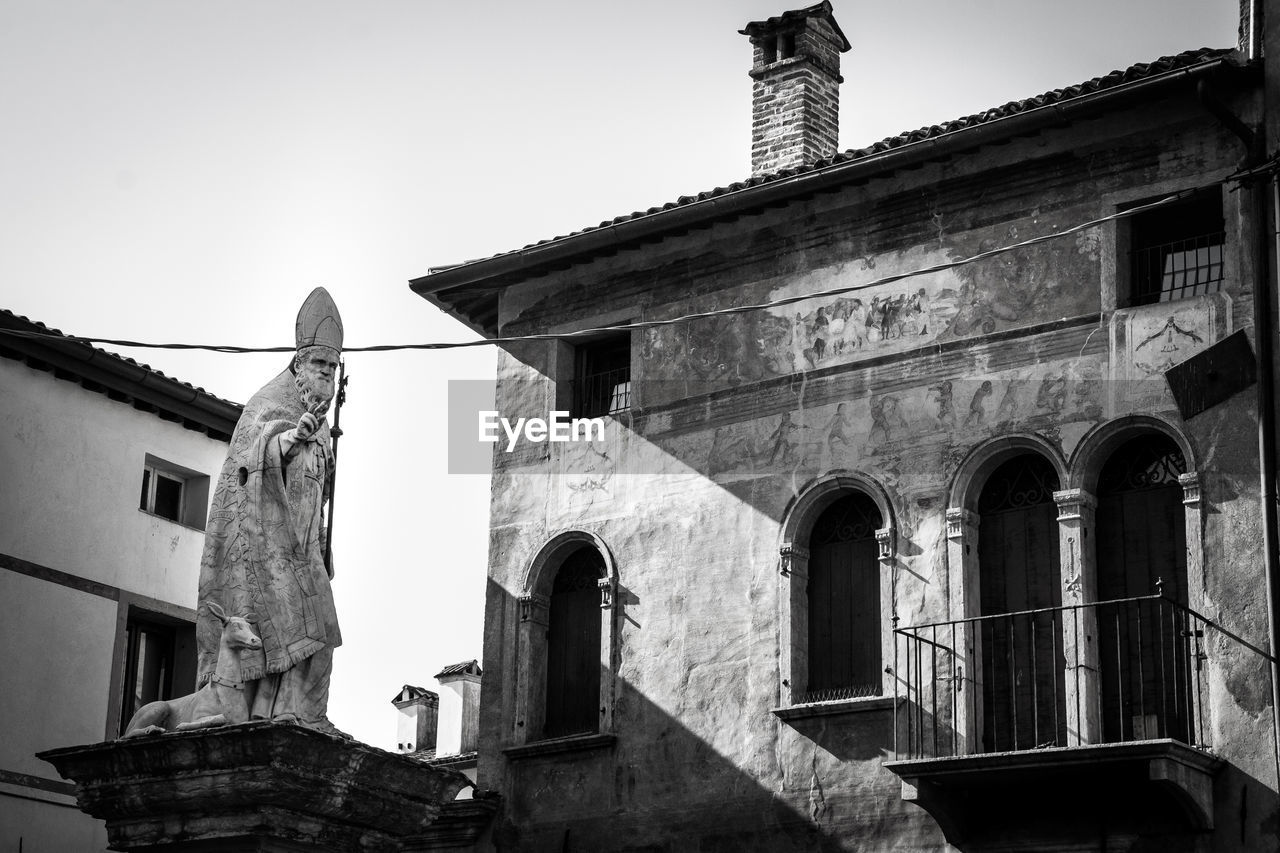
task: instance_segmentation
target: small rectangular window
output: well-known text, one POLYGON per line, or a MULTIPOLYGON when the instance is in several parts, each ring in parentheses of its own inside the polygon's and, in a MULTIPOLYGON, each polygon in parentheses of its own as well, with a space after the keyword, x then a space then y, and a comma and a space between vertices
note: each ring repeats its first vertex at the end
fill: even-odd
POLYGON ((203 529, 205 525, 209 488, 209 478, 196 472, 147 454, 144 464, 139 506, 141 510, 193 528, 203 529))
POLYGON ((1191 198, 1133 216, 1130 225, 1130 305, 1141 305, 1189 298, 1219 291, 1222 283, 1225 230, 1220 191, 1211 190, 1198 193, 1191 198))
POLYGON ((596 417, 619 414, 628 410, 631 403, 630 334, 623 334, 589 342, 578 347, 576 353, 573 417, 596 417))

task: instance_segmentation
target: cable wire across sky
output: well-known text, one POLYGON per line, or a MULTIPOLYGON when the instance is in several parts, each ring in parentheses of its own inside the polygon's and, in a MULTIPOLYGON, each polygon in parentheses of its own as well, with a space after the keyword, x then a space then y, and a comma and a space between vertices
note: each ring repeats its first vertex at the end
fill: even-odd
MULTIPOLYGON (((479 339, 470 341, 372 345, 344 347, 343 353, 418 350, 446 350, 524 342, 554 340, 675 325, 715 317, 777 308, 806 301, 858 292, 906 279, 947 271, 989 259, 1004 254, 1064 237, 1174 203, 1196 193, 1199 189, 1178 192, 1157 200, 1074 225, 1068 228, 992 249, 957 260, 881 277, 865 282, 820 290, 758 303, 720 308, 662 319, 643 320, 558 333, 544 333, 479 339)), ((71 340, 86 344, 136 348, 179 350, 197 350, 233 354, 294 352, 295 346, 253 347, 230 345, 178 343, 155 343, 18 330, 0 329, 0 333, 23 337, 71 340)))

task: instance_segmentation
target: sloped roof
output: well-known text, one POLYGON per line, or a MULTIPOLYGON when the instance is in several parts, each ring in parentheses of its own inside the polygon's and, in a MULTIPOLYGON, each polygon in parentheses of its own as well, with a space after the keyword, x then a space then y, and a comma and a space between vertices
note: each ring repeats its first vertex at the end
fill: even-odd
POLYGON ((814 192, 821 187, 890 172, 919 160, 952 154, 1044 126, 1063 125, 1070 117, 1068 110, 1100 109, 1114 104, 1124 93, 1143 94, 1151 87, 1209 73, 1218 67, 1240 65, 1234 49, 1199 48, 1148 62, 946 122, 887 137, 867 147, 847 150, 816 162, 761 175, 608 220, 582 230, 528 244, 523 248, 451 266, 432 268, 427 275, 410 281, 411 288, 477 331, 491 336, 497 333, 496 289, 515 281, 618 250, 623 245, 677 232, 814 192))
POLYGON ((438 694, 424 688, 412 685, 405 684, 391 701, 394 704, 398 705, 421 699, 434 700, 438 703, 438 694))
POLYGON ((464 674, 480 676, 482 672, 477 660, 473 659, 472 660, 448 666, 444 668, 434 676, 437 679, 448 676, 464 674))
POLYGON ((33 368, 50 372, 57 378, 77 382, 84 387, 158 416, 164 420, 180 423, 187 428, 203 432, 218 440, 228 441, 242 410, 242 405, 216 396, 201 388, 169 376, 145 364, 73 339, 59 330, 6 309, 0 309, 0 356, 21 361, 33 368))
POLYGON ((781 15, 771 17, 763 21, 750 22, 738 33, 754 37, 764 35, 799 24, 809 18, 822 18, 827 22, 841 41, 841 52, 848 51, 852 46, 834 18, 833 9, 829 0, 823 0, 823 2, 803 9, 787 11, 781 15))

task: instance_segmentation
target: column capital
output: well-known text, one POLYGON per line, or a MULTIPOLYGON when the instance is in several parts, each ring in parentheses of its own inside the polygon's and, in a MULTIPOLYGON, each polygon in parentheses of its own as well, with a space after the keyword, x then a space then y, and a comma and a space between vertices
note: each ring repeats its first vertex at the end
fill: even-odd
POLYGON ((1095 497, 1085 490, 1077 488, 1056 491, 1052 494, 1058 509, 1058 521, 1080 520, 1085 512, 1091 512, 1096 509, 1097 502, 1095 497))
POLYGON ((1201 487, 1200 478, 1198 472, 1191 472, 1178 475, 1178 480, 1183 490, 1183 504, 1187 506, 1198 506, 1201 501, 1201 487))
POLYGON ((531 622, 544 625, 548 624, 549 600, 548 596, 535 593, 521 596, 518 598, 520 619, 521 622, 531 622))
POLYGON ((798 568, 803 575, 804 569, 810 554, 807 548, 787 541, 781 546, 780 551, 779 573, 784 576, 792 575, 798 568))
POLYGON ((892 524, 883 528, 876 530, 875 534, 878 545, 878 559, 885 564, 892 563, 896 556, 896 531, 892 524))
POLYGON ((946 519, 947 537, 952 540, 960 540, 964 538, 966 532, 976 526, 978 519, 977 514, 963 507, 952 507, 947 509, 945 515, 946 519))

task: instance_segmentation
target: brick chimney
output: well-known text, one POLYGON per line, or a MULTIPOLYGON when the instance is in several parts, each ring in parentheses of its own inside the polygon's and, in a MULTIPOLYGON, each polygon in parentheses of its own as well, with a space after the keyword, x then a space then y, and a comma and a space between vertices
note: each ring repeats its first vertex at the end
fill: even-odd
POLYGON ((478 736, 479 700, 482 671, 476 660, 472 660, 446 667, 435 676, 440 686, 440 733, 436 751, 437 756, 460 754, 476 751, 478 736))
POLYGON ((833 17, 831 4, 826 0, 816 5, 748 24, 740 33, 749 36, 755 53, 750 74, 753 80, 752 176, 811 163, 837 153, 840 70, 840 54, 850 49, 850 44, 833 17))
POLYGON ((402 754, 424 750, 435 750, 436 744, 439 698, 437 694, 423 688, 410 685, 405 685, 392 701, 398 711, 397 734, 397 748, 402 754))

